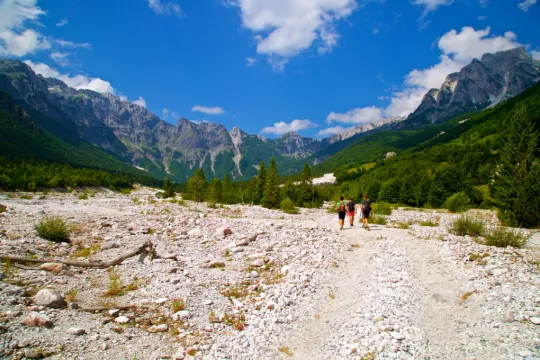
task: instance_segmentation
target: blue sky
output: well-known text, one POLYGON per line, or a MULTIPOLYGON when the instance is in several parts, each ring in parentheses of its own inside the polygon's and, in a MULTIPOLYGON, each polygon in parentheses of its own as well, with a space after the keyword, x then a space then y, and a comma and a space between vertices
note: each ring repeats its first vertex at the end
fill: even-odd
POLYGON ((446 75, 457 70, 485 52, 493 52, 523 45, 536 57, 540 57, 540 5, 534 0, 379 0, 176 0, 0 0, 0 55, 23 59, 42 75, 60 78, 71 86, 112 93, 144 106, 167 121, 175 123, 178 117, 222 123, 229 129, 238 126, 248 132, 273 137, 293 129, 307 136, 326 136, 352 126, 395 115, 407 115, 416 107, 427 89, 440 86, 446 75))

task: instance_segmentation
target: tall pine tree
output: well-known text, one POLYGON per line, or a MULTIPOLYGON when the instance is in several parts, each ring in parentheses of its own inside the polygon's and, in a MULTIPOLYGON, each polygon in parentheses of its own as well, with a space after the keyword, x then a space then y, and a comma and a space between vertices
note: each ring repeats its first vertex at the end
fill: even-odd
POLYGON ((513 226, 518 226, 522 224, 524 220, 515 210, 517 207, 522 208, 523 204, 517 205, 518 198, 522 192, 525 181, 532 168, 534 161, 534 156, 538 146, 538 134, 535 129, 533 122, 529 118, 526 107, 523 103, 518 103, 513 113, 508 129, 504 147, 501 151, 501 158, 495 170, 491 187, 495 199, 499 208, 499 214, 501 219, 505 224, 513 226))
POLYGON ((229 173, 227 173, 224 178, 223 185, 223 202, 228 204, 236 202, 235 200, 236 198, 233 192, 233 184, 230 178, 229 173))
POLYGON ((205 201, 206 190, 207 184, 203 169, 202 168, 195 171, 194 175, 188 180, 187 187, 187 192, 190 199, 197 202, 205 201))
POLYGON ((276 161, 274 157, 272 157, 266 178, 266 183, 264 196, 262 202, 263 206, 269 208, 278 208, 280 204, 279 174, 277 165, 276 161))
POLYGON ((260 204, 265 194, 266 182, 266 174, 265 163, 261 162, 259 166, 259 171, 257 176, 254 190, 253 195, 253 202, 256 204, 260 204))
POLYGON ((311 170, 310 166, 308 162, 306 162, 301 174, 300 191, 300 197, 299 206, 302 206, 304 204, 311 204, 314 200, 314 192, 312 178, 311 170))
POLYGON ((208 191, 208 201, 212 202, 213 203, 222 203, 223 188, 221 180, 218 178, 214 178, 210 183, 208 191))

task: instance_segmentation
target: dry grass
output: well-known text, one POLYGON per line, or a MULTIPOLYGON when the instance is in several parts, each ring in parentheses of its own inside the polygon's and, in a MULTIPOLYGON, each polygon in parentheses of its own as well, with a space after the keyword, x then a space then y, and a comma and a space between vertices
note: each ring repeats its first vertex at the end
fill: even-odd
POLYGON ((171 301, 170 307, 173 314, 178 312, 181 311, 185 310, 186 306, 186 302, 185 299, 181 298, 179 298, 171 301))
POLYGON ((292 357, 294 355, 292 351, 287 347, 282 347, 278 350, 282 353, 289 357, 292 357))
POLYGON ((476 291, 472 291, 463 294, 458 302, 460 305, 467 301, 469 297, 475 293, 476 293, 476 291))
POLYGON ((66 300, 71 303, 76 301, 77 300, 78 290, 74 288, 73 288, 69 290, 68 290, 65 295, 66 300))

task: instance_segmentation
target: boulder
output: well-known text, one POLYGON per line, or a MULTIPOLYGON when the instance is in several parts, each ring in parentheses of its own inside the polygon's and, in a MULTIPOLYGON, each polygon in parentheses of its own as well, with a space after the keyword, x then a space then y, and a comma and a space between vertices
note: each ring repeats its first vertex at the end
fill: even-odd
POLYGON ((66 303, 64 299, 57 291, 50 289, 43 289, 36 294, 33 299, 34 304, 51 308, 61 308, 66 306, 66 303))
POLYGON ((45 263, 41 265, 40 265, 39 269, 45 271, 56 273, 58 273, 64 270, 68 270, 69 268, 67 265, 59 263, 45 263))
POLYGON ((35 312, 31 312, 25 317, 21 320, 21 324, 32 327, 44 327, 49 328, 53 326, 53 322, 45 315, 35 312))

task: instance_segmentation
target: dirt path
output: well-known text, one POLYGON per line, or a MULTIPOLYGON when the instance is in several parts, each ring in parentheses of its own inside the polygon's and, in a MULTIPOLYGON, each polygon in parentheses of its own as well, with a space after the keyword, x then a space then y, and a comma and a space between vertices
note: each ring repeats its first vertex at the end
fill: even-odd
POLYGON ((406 359, 420 358, 433 359, 466 358, 469 351, 475 352, 476 347, 467 346, 466 329, 476 324, 476 303, 473 295, 465 301, 462 296, 467 293, 467 280, 464 273, 451 264, 449 250, 437 242, 417 239, 403 230, 374 226, 369 233, 360 228, 346 229, 342 234, 350 240, 350 245, 357 244, 346 251, 338 269, 331 275, 325 288, 319 292, 315 307, 317 315, 304 321, 298 328, 289 344, 294 359, 330 359, 353 358, 368 359, 376 354, 381 359, 391 358, 406 359))

